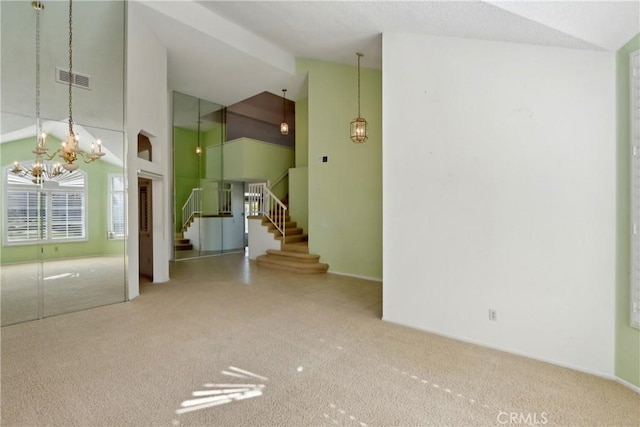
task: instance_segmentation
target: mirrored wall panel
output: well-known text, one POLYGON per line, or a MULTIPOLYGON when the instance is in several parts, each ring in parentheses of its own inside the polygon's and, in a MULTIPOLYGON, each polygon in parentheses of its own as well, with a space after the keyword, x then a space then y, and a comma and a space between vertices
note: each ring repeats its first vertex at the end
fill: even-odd
POLYGON ((243 250, 245 246, 244 182, 225 179, 224 166, 224 145, 226 130, 225 119, 226 109, 218 104, 174 91, 173 100, 174 193, 175 209, 175 259, 177 260, 243 250))
POLYGON ((0 141, 2 244, 0 256, 2 326, 123 301, 126 299, 125 248, 126 201, 124 110, 124 55, 125 3, 116 1, 73 2, 73 50, 69 50, 69 2, 41 2, 42 8, 33 8, 31 2, 4 1, 0 3, 2 44, 1 48, 2 90, 0 141), (69 55, 73 57, 73 70, 69 73, 69 55))

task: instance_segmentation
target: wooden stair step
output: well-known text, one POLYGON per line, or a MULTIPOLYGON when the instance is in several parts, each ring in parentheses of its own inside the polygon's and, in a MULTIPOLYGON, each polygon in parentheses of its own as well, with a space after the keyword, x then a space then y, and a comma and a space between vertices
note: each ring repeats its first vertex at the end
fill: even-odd
MULTIPOLYGON (((284 225, 285 225, 285 229, 290 228, 295 228, 297 227, 297 223, 294 221, 286 221, 284 225)), ((275 229, 276 229, 276 225, 271 222, 267 220, 267 226, 269 231, 275 229)))
POLYGON ((286 221, 285 228, 284 237, 270 220, 263 216, 262 219, 262 225, 266 227, 268 231, 274 235, 274 239, 280 240, 280 250, 272 249, 268 249, 265 255, 256 256, 256 261, 259 266, 293 272, 319 274, 328 272, 329 265, 320 262, 320 255, 310 254, 308 244, 308 235, 304 234, 304 230, 297 226, 297 222, 291 221, 288 212, 277 214, 271 219, 277 223, 279 220, 286 221))
POLYGON ((186 238, 180 238, 176 237, 175 242, 176 245, 187 244, 191 243, 190 242, 190 239, 186 238))
POLYGON ((291 261, 278 256, 262 255, 256 258, 258 265, 288 271, 309 274, 318 274, 325 273, 328 269, 328 265, 323 263, 306 263, 291 261))
MULTIPOLYGON (((277 227, 276 226, 275 224, 267 219, 263 219, 262 221, 262 225, 268 228, 266 229, 268 230, 272 230, 277 227)), ((285 223, 285 227, 297 227, 297 225, 294 221, 290 221, 288 220, 283 223, 285 223)))
POLYGON ((193 248, 193 244, 189 243, 187 244, 176 244, 175 246, 175 250, 179 251, 188 250, 192 250, 193 248))
POLYGON ((267 255, 277 257, 295 262, 308 263, 319 263, 320 256, 315 254, 311 254, 298 252, 284 251, 281 250, 267 249, 267 255))
MULTIPOLYGON (((286 228, 285 231, 285 236, 294 235, 298 235, 303 234, 303 229, 301 228, 286 228)), ((267 230, 271 233, 276 234, 276 237, 281 236, 281 234, 279 230, 275 228, 267 230)))
POLYGON ((274 216, 278 216, 282 215, 289 216, 290 214, 288 210, 284 212, 285 213, 276 211, 269 212, 269 215, 273 217, 274 216))
POLYGON ((282 236, 274 236, 275 239, 283 241, 285 244, 306 241, 308 240, 308 235, 304 234, 298 234, 294 235, 285 235, 283 240, 282 236))
POLYGON ((303 242, 281 243, 281 250, 284 251, 288 252, 309 253, 308 242, 309 241, 301 241, 303 242))
MULTIPOLYGON (((282 219, 281 218, 280 216, 272 216, 271 219, 264 217, 262 221, 262 224, 270 224, 272 219, 274 223, 275 222, 278 222, 282 219)), ((284 217, 284 222, 289 222, 292 220, 291 219, 288 215, 284 217)))

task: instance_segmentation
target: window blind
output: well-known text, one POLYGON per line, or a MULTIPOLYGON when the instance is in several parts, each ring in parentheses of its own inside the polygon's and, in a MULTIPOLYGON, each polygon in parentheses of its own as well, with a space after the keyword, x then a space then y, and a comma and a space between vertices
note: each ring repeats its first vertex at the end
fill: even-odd
POLYGON ((64 192, 51 192, 51 237, 53 240, 66 239, 77 239, 85 237, 85 228, 84 221, 85 217, 84 210, 84 194, 80 193, 64 192))
POLYGON ((125 214, 125 178, 121 175, 110 175, 110 212, 109 237, 113 239, 118 238, 123 238, 125 234, 125 225, 126 221, 125 214))
MULTIPOLYGON (((81 171, 50 178, 42 185, 34 184, 28 176, 19 176, 11 173, 11 166, 4 168, 4 176, 7 189, 5 196, 6 205, 3 214, 3 223, 5 231, 4 244, 19 244, 70 240, 71 241, 86 239, 86 201, 85 174, 81 171)), ((45 168, 52 167, 45 163, 45 168)))
POLYGON ((7 211, 6 219, 7 237, 7 242, 32 241, 36 241, 40 239, 46 239, 47 235, 46 221, 47 222, 46 198, 44 192, 23 190, 25 191, 8 190, 6 207, 7 211))

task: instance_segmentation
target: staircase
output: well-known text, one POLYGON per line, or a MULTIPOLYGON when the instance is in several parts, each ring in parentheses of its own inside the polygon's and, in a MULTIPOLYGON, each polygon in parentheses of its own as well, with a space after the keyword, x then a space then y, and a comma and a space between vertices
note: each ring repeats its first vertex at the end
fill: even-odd
POLYGON ((190 239, 184 237, 183 233, 175 233, 175 239, 174 246, 176 251, 180 251, 191 250, 193 249, 193 244, 190 243, 190 239))
POLYGON ((280 241, 281 250, 268 249, 266 254, 258 256, 256 260, 259 266, 300 273, 314 274, 321 273, 326 273, 328 269, 328 264, 320 263, 320 256, 315 254, 310 254, 308 247, 308 235, 304 234, 303 228, 298 227, 296 222, 292 221, 288 213, 288 209, 282 210, 280 208, 279 212, 272 212, 262 218, 262 226, 268 228, 269 232, 273 234, 275 239, 280 241), (280 224, 280 227, 284 226, 284 237, 276 224, 280 224))

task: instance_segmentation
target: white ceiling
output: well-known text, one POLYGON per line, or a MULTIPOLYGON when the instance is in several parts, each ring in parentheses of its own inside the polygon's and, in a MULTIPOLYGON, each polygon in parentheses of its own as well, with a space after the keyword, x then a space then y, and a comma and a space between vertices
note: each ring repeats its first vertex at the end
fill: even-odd
POLYGON ((411 33, 440 36, 469 38, 593 50, 616 51, 640 31, 640 1, 315 1, 141 1, 140 9, 168 51, 170 88, 223 104, 229 105, 266 90, 276 94, 288 87, 288 98, 296 99, 304 88, 304 81, 295 75, 295 57, 302 57, 356 65, 356 52, 363 52, 362 67, 381 68, 382 57, 381 34, 388 32, 411 33))

